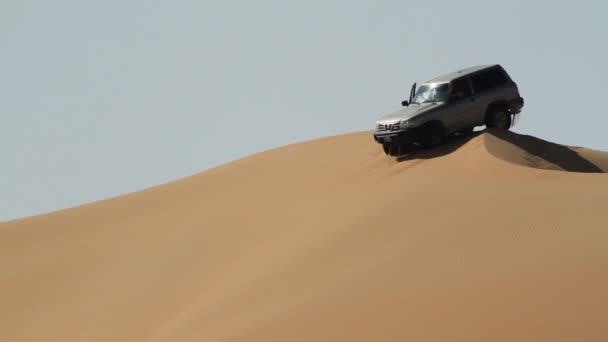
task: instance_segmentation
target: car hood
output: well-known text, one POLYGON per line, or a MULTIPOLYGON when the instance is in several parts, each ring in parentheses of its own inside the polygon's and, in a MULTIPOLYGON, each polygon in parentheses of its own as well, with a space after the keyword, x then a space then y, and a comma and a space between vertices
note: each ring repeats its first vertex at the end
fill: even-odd
POLYGON ((400 120, 407 120, 419 115, 440 107, 444 104, 441 102, 436 103, 411 104, 397 111, 384 116, 377 120, 378 123, 385 122, 392 122, 400 120))

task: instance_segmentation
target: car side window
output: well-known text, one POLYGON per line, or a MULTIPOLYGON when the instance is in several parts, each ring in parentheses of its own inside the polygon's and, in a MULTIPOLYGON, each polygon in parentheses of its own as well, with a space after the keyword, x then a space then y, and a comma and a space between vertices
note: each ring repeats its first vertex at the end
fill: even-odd
POLYGON ((494 68, 489 70, 485 71, 471 77, 472 84, 474 89, 476 93, 481 93, 495 88, 501 85, 506 83, 508 81, 504 74, 497 68, 494 68))
POLYGON ((459 79, 452 82, 451 87, 449 98, 449 101, 452 102, 458 101, 472 96, 471 88, 469 84, 468 79, 464 78, 463 79, 459 79))

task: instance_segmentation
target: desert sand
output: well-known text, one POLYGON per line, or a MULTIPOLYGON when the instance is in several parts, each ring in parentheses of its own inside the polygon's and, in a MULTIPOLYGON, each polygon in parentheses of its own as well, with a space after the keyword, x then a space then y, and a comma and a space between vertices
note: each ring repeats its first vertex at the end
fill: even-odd
POLYGON ((608 341, 608 174, 608 153, 561 145, 509 132, 490 131, 456 139, 442 147, 396 158, 386 157, 367 131, 294 144, 246 157, 180 180, 116 198, 0 224, 0 341, 87 341, 258 341, 608 341))

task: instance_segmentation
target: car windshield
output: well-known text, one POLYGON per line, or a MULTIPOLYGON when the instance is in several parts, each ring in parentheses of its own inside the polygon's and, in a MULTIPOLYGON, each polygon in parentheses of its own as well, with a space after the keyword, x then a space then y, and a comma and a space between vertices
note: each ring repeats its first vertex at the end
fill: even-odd
POLYGON ((421 85, 417 91, 412 103, 418 103, 418 104, 430 102, 437 102, 446 101, 448 94, 448 83, 441 83, 437 84, 431 84, 421 85))

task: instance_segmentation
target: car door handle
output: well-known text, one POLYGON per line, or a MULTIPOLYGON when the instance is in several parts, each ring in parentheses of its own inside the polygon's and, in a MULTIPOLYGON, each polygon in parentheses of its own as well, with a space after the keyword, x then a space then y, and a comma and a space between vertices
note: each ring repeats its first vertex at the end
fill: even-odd
POLYGON ((473 102, 475 101, 475 98, 470 98, 470 101, 473 102))

